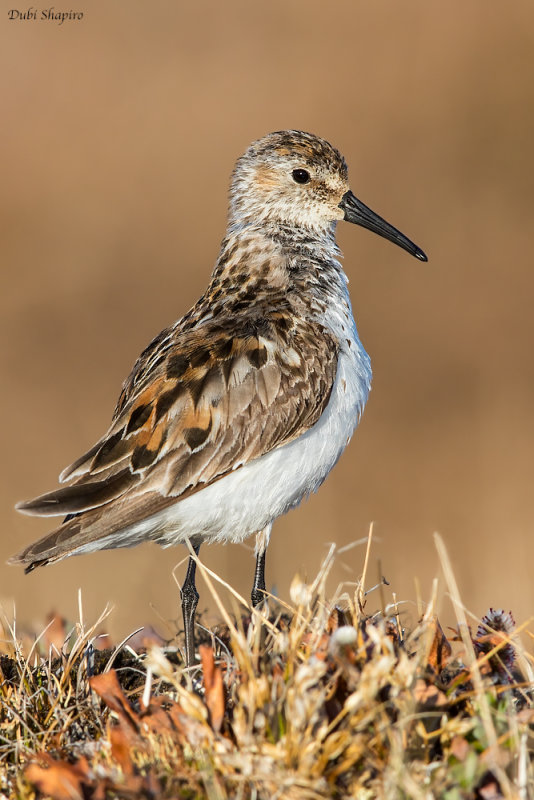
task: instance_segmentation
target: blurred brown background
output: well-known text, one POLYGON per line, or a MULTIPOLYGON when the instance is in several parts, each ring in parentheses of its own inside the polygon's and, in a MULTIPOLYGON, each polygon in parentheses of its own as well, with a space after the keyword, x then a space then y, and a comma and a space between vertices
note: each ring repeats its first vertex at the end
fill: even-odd
MULTIPOLYGON (((377 521, 370 580, 375 581, 378 559, 399 598, 415 599, 414 576, 427 599, 439 566, 431 534, 438 529, 448 545, 465 603, 479 615, 490 605, 511 607, 520 621, 532 613, 534 381, 533 337, 534 91, 534 8, 530 0, 509 2, 429 3, 424 0, 363 0, 182 3, 81 1, 82 22, 8 21, 6 5, 1 19, 2 291, 2 560, 49 529, 50 523, 16 514, 14 502, 55 487, 57 474, 105 431, 122 383, 139 352, 159 330, 184 313, 205 288, 224 231, 228 179, 235 160, 251 140, 273 130, 296 126, 327 138, 345 153, 355 194, 425 248, 431 261, 425 266, 367 231, 341 225, 339 231, 359 332, 374 364, 373 390, 361 424, 347 452, 319 494, 275 525, 268 561, 268 581, 286 599, 294 571, 313 577, 330 541, 342 545, 365 536, 371 519, 377 521)), ((178 592, 171 573, 185 552, 149 546, 70 559, 26 577, 17 569, 1 566, 3 607, 15 599, 19 621, 41 621, 51 608, 77 618, 77 588, 82 586, 86 616, 93 620, 109 599, 117 605, 110 623, 115 635, 178 616, 178 592)), ((203 559, 248 597, 253 567, 251 552, 243 546, 204 548, 203 559)), ((335 567, 331 582, 357 579, 363 564, 363 547, 348 551, 335 567)), ((202 587, 201 607, 208 604, 208 591, 202 587)))

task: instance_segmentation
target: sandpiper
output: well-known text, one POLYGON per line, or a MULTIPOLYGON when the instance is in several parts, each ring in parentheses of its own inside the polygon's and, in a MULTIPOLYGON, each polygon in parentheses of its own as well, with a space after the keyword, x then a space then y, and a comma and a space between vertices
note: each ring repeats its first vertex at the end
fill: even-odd
MULTIPOLYGON (((123 386, 110 426, 103 437, 59 476, 67 485, 16 507, 25 513, 66 517, 56 529, 12 558, 9 563, 23 565, 26 572, 66 557, 108 548, 128 547, 151 539, 164 547, 188 541, 197 555, 203 542, 238 542, 256 533, 256 564, 251 600, 257 606, 265 597, 265 556, 273 521, 319 488, 347 445, 365 405, 371 382, 370 360, 359 339, 334 233, 339 220, 354 222, 392 241, 422 261, 428 260, 421 249, 356 198, 349 188, 347 166, 341 154, 325 140, 298 130, 274 132, 252 143, 236 165, 232 177, 227 231, 206 292, 186 315, 158 335, 142 353, 123 386)), ((194 620, 198 597, 195 582, 196 560, 191 556, 181 594, 185 636, 185 661, 194 665, 194 620)))

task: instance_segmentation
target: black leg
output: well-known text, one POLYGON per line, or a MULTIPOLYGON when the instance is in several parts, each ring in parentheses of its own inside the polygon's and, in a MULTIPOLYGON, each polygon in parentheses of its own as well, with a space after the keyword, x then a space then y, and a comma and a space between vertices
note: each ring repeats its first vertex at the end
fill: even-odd
POLYGON ((265 567, 266 553, 271 533, 272 523, 256 533, 256 563, 254 577, 254 581, 251 596, 252 606, 257 607, 266 601, 265 588, 265 567))
MULTIPOLYGON (((186 576, 181 591, 182 610, 184 623, 185 641, 185 658, 187 667, 191 667, 195 666, 195 645, 194 632, 195 614, 199 597, 195 584, 196 566, 196 562, 191 556, 189 559, 186 576)), ((197 557, 200 549, 200 544, 192 547, 197 557)))
POLYGON ((265 599, 265 571, 266 549, 264 549, 256 554, 256 563, 254 577, 254 581, 251 596, 252 606, 256 607, 263 603, 265 599))

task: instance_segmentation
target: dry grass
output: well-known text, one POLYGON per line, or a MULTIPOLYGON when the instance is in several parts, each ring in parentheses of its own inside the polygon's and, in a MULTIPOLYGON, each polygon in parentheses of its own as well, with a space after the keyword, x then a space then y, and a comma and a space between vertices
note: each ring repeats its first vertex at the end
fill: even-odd
POLYGON ((88 630, 80 620, 62 647, 57 640, 63 632, 55 621, 29 649, 13 629, 6 632, 1 659, 0 789, 2 797, 107 798, 294 798, 421 798, 472 799, 523 798, 534 796, 532 678, 532 656, 521 649, 509 614, 493 611, 469 630, 443 545, 437 540, 446 580, 457 614, 458 628, 446 637, 436 619, 434 598, 429 602, 414 630, 404 631, 396 606, 369 611, 372 599, 381 605, 380 592, 364 593, 363 579, 352 596, 341 590, 327 601, 324 584, 335 554, 332 548, 314 583, 306 584, 296 577, 291 588, 292 607, 277 606, 277 614, 244 613, 231 620, 219 598, 216 577, 199 564, 223 614, 224 623, 200 649, 202 668, 187 672, 176 649, 154 645, 137 653, 127 643, 107 652, 94 649, 101 620, 88 630))

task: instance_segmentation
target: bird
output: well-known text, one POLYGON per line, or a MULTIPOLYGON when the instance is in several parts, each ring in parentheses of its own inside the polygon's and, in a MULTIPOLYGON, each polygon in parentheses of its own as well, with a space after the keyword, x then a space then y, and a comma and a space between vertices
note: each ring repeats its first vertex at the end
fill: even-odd
POLYGON ((256 535, 256 559, 251 599, 253 608, 265 601, 265 559, 273 522, 319 488, 347 446, 363 412, 372 381, 370 359, 359 339, 335 234, 338 221, 355 223, 395 243, 421 261, 428 261, 423 250, 363 203, 350 190, 346 160, 327 140, 300 130, 275 131, 253 142, 237 161, 231 177, 227 229, 206 291, 185 315, 154 338, 138 358, 123 386, 109 427, 103 437, 60 475, 61 487, 16 506, 27 514, 65 517, 55 529, 11 558, 9 563, 23 566, 27 572, 70 556, 153 541, 164 547, 184 542, 192 548, 181 593, 187 667, 195 666, 195 615, 199 597, 195 582, 198 552, 203 543, 243 541, 247 536, 256 535))

